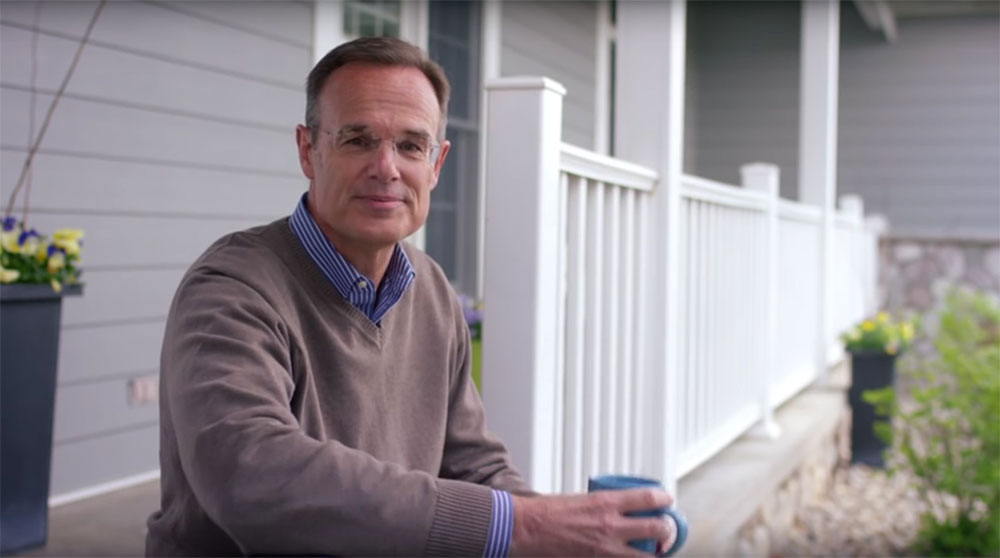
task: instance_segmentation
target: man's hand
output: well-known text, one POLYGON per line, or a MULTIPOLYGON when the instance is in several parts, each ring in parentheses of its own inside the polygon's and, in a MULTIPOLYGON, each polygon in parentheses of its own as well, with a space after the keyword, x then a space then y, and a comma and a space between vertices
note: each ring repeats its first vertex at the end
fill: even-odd
POLYGON ((637 489, 617 491, 600 491, 587 494, 526 497, 513 496, 514 522, 509 556, 636 556, 640 552, 627 544, 630 539, 657 539, 659 552, 669 548, 676 535, 673 520, 657 517, 625 517, 624 513, 669 507, 674 499, 663 491, 651 489, 637 489))

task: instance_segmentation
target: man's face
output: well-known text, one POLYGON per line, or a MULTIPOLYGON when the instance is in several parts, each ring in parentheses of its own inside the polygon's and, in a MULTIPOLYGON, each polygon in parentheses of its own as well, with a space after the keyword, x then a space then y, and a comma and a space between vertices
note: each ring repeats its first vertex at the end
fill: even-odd
POLYGON ((385 248, 414 233, 425 221, 428 213, 430 192, 435 186, 449 146, 446 141, 423 157, 417 156, 420 146, 429 151, 437 144, 437 132, 441 117, 438 101, 428 78, 417 68, 367 65, 352 63, 336 69, 326 81, 319 98, 319 126, 313 142, 309 128, 299 126, 296 133, 301 169, 310 180, 309 206, 313 216, 335 243, 348 243, 371 249, 385 248))

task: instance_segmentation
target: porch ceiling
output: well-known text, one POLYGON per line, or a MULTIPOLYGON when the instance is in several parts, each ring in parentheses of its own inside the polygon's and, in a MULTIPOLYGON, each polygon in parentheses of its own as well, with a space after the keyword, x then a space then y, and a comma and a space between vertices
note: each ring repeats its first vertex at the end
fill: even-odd
POLYGON ((889 4, 894 15, 898 18, 932 17, 945 16, 980 15, 1000 15, 1000 2, 993 0, 889 0, 889 4))

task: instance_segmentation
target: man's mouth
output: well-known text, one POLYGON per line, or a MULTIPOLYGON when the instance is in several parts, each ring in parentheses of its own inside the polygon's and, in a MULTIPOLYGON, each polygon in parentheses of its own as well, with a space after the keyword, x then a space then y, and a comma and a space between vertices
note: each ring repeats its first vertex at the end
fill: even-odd
POLYGON ((364 195, 357 198, 374 209, 388 209, 396 207, 404 203, 403 199, 398 197, 382 195, 364 195))

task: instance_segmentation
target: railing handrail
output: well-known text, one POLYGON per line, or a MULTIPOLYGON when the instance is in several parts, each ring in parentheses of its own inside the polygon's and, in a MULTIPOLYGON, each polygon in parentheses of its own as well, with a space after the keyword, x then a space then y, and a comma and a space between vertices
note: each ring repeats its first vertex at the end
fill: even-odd
POLYGON ((823 213, 822 208, 809 204, 783 199, 778 199, 778 208, 779 218, 784 219, 789 219, 813 224, 821 222, 823 218, 823 213))
POLYGON ((687 174, 682 174, 681 181, 681 196, 702 201, 743 209, 758 211, 766 211, 769 203, 766 195, 762 193, 745 189, 741 187, 705 178, 687 174))
POLYGON ((863 218, 853 214, 839 212, 835 212, 835 223, 838 228, 861 228, 863 225, 863 218))
POLYGON ((563 142, 561 146, 560 161, 560 170, 575 175, 588 179, 617 185, 643 191, 652 191, 655 187, 659 180, 658 172, 639 165, 604 155, 573 145, 563 142))

